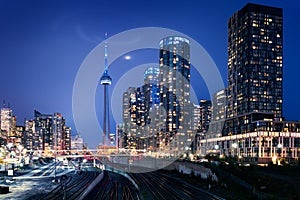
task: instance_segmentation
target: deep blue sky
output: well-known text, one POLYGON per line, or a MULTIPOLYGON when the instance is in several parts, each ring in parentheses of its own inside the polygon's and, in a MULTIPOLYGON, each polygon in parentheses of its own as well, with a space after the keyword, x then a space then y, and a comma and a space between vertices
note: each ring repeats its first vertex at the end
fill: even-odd
MULTIPOLYGON (((61 112, 67 119, 67 123, 73 128, 73 134, 76 133, 72 116, 72 90, 77 71, 87 55, 98 44, 103 41, 106 31, 110 36, 129 29, 149 26, 173 29, 181 32, 195 39, 206 49, 217 65, 227 85, 227 21, 230 16, 249 2, 284 8, 284 104, 284 115, 287 119, 300 120, 299 91, 300 85, 299 76, 300 72, 299 59, 300 32, 299 27, 300 16, 299 11, 300 1, 267 0, 263 1, 226 1, 222 0, 214 1, 126 1, 29 1, 0 0, 0 101, 10 102, 12 109, 18 120, 18 124, 22 124, 24 118, 33 118, 33 110, 37 109, 43 113, 61 112)), ((198 98, 209 98, 205 92, 198 94, 198 98)), ((130 69, 130 60, 127 64, 130 69)), ((198 81, 194 79, 194 83, 198 81)))

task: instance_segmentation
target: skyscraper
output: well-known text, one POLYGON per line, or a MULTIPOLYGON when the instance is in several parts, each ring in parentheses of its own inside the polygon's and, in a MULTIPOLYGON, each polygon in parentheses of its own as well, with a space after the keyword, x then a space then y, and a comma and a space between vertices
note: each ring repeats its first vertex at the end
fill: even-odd
POLYGON ((248 4, 232 16, 231 16, 228 22, 228 88, 227 88, 216 93, 213 103, 213 122, 210 126, 208 137, 199 140, 200 154, 215 153, 224 154, 228 156, 237 156, 243 159, 243 161, 267 163, 272 161, 275 162, 276 158, 285 157, 289 159, 298 159, 300 156, 298 148, 300 143, 300 123, 293 121, 283 121, 282 112, 282 54, 283 30, 282 23, 282 9, 262 5, 252 4, 248 4))
POLYGON ((49 114, 43 114, 39 112, 36 110, 34 110, 34 117, 35 131, 33 134, 33 148, 36 150, 47 150, 54 149, 56 142, 56 138, 54 138, 52 123, 52 116, 49 114))
POLYGON ((4 104, 3 108, 1 108, 1 114, 0 112, 1 118, 1 129, 0 131, 1 135, 0 135, 2 142, 6 143, 8 138, 12 131, 13 122, 13 118, 12 109, 8 106, 7 108, 4 104))
POLYGON ((127 148, 139 148, 146 149, 151 147, 151 150, 153 150, 156 142, 154 140, 154 135, 159 132, 159 109, 158 109, 160 96, 159 91, 160 91, 159 84, 159 67, 148 67, 144 74, 144 84, 140 87, 135 88, 130 86, 127 91, 123 93, 123 112, 124 130, 123 137, 128 139, 123 142, 127 148))
POLYGON ((200 101, 200 120, 201 126, 200 131, 207 131, 210 123, 211 122, 212 110, 212 105, 210 100, 206 100, 202 99, 200 101))
POLYGON ((123 105, 124 137, 128 141, 124 141, 128 148, 146 149, 150 151, 161 151, 175 155, 181 154, 185 151, 190 149, 190 145, 194 136, 191 131, 198 122, 199 117, 195 113, 195 107, 190 101, 190 44, 189 40, 183 37, 175 36, 171 36, 163 39, 159 42, 160 51, 159 54, 159 67, 149 67, 144 74, 144 85, 137 88, 130 87, 123 95, 123 105))
POLYGON ((145 98, 145 117, 146 125, 150 123, 155 119, 153 119, 150 118, 150 112, 152 112, 154 105, 159 105, 160 101, 160 97, 159 90, 160 92, 159 83, 159 71, 160 71, 159 67, 148 67, 144 74, 144 84, 143 86, 145 98))
POLYGON ((143 149, 146 149, 150 151, 154 151, 156 150, 159 143, 157 135, 160 133, 161 127, 160 112, 159 108, 160 100, 160 93, 159 78, 160 68, 157 66, 151 66, 146 69, 146 70, 144 74, 144 82, 145 106, 145 122, 146 122, 144 130, 144 134, 146 139, 144 140, 145 142, 143 145, 143 149))
POLYGON ((133 87, 129 87, 123 94, 123 114, 124 128, 124 132, 123 136, 127 139, 124 140, 125 148, 137 148, 136 140, 137 140, 138 135, 142 130, 143 126, 145 125, 144 116, 145 107, 144 106, 144 97, 143 92, 140 87, 137 88, 133 87))
POLYGON ((216 92, 213 96, 212 107, 213 105, 212 114, 212 121, 225 120, 226 116, 227 102, 227 88, 220 90, 216 92))
POLYGON ((183 128, 184 115, 189 114, 184 112, 184 108, 190 103, 190 42, 187 38, 175 36, 171 36, 162 39, 159 44, 160 48, 160 58, 159 62, 160 66, 160 73, 159 77, 160 85, 160 105, 164 108, 166 113, 165 130, 167 132, 177 131, 179 128, 183 128))
POLYGON ((230 118, 251 113, 265 113, 272 114, 277 118, 282 118, 282 55, 283 29, 282 14, 283 12, 281 8, 277 8, 249 3, 243 8, 234 14, 228 21, 228 118, 230 118))
POLYGON ((103 85, 104 91, 104 107, 103 114, 104 112, 103 121, 103 140, 102 142, 105 147, 106 145, 106 141, 107 137, 110 133, 110 124, 109 105, 109 98, 108 89, 108 85, 111 85, 112 80, 110 76, 108 74, 108 57, 107 42, 105 42, 105 50, 104 67, 104 71, 102 76, 100 80, 100 84, 103 85))
POLYGON ((53 150, 70 150, 71 144, 70 139, 71 141, 71 128, 65 125, 65 118, 59 113, 54 113, 54 115, 47 114, 43 114, 35 110, 34 113, 34 124, 30 121, 26 121, 25 133, 26 131, 26 137, 25 141, 27 146, 30 146, 31 132, 32 134, 32 148, 35 150, 42 150, 46 151, 53 150))
POLYGON ((27 150, 31 150, 35 148, 33 148, 34 143, 35 127, 35 120, 26 120, 25 123, 25 132, 23 134, 22 139, 22 143, 27 150))
POLYGON ((189 146, 192 140, 190 131, 191 125, 191 113, 193 106, 190 102, 190 41, 186 38, 178 36, 171 36, 162 39, 159 44, 160 50, 159 56, 160 72, 159 76, 160 86, 160 100, 161 116, 166 115, 164 121, 164 126, 162 131, 164 135, 162 136, 163 148, 166 152, 168 148, 172 154, 173 153, 177 155, 182 153, 190 148, 189 146))

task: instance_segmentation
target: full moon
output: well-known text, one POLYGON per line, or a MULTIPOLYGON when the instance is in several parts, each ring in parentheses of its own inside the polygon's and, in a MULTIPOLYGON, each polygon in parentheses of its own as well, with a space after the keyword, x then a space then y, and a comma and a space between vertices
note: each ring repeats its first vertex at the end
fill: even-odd
POLYGON ((130 60, 131 58, 132 57, 128 55, 124 57, 126 61, 127 60, 130 60))

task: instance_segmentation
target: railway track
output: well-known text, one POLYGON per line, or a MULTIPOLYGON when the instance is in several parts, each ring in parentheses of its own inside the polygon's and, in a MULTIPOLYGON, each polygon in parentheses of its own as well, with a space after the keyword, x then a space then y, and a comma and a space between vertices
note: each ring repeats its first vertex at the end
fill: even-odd
POLYGON ((66 182, 60 182, 60 184, 50 192, 46 195, 41 198, 41 200, 51 200, 62 199, 65 194, 67 200, 69 200, 78 199, 80 196, 90 184, 96 178, 99 173, 97 172, 82 172, 82 174, 69 176, 68 177, 65 181, 66 182), (65 184, 65 189, 63 188, 64 186, 65 184))
POLYGON ((147 193, 142 195, 145 199, 170 200, 175 200, 198 199, 206 199, 210 200, 217 199, 212 195, 200 188, 187 184, 179 179, 161 173, 155 172, 148 172, 150 173, 134 174, 130 174, 132 178, 136 181, 138 185, 140 185, 141 190, 140 194, 147 193))
POLYGON ((110 172, 104 171, 104 176, 103 178, 95 187, 85 198, 85 200, 106 200, 110 199, 115 200, 138 200, 139 198, 137 192, 131 182, 127 179, 121 175, 110 172))

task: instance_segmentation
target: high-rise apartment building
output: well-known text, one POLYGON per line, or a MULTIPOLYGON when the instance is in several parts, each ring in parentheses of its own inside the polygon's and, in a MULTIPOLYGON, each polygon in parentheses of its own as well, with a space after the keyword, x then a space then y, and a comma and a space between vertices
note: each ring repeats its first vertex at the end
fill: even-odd
POLYGON ((32 143, 33 149, 38 150, 42 150, 46 151, 53 150, 70 150, 71 148, 71 128, 65 125, 65 118, 59 113, 54 113, 54 115, 47 114, 43 114, 35 110, 34 113, 34 129, 32 139, 32 143))
POLYGON ((133 87, 129 87, 127 91, 123 93, 123 113, 124 129, 124 133, 127 137, 126 145, 127 143, 127 148, 137 148, 137 144, 136 140, 142 135, 143 129, 145 125, 145 116, 144 95, 142 87, 135 88, 133 87))
MULTIPOLYGON (((159 132, 159 108, 158 110, 160 94, 159 81, 159 67, 150 67, 145 70, 144 76, 144 84, 140 87, 135 88, 130 86, 127 91, 123 93, 123 115, 124 127, 122 146, 126 148, 132 148, 145 149, 149 148, 154 141, 154 134, 159 132)), ((154 144, 150 149, 153 149, 154 144)))
POLYGON ((150 119, 150 111, 151 113, 155 105, 159 105, 160 101, 160 97, 159 78, 159 74, 160 70, 159 67, 148 67, 145 72, 144 75, 144 84, 143 86, 145 99, 145 121, 146 125, 150 123, 155 119, 150 119))
POLYGON ((33 134, 33 148, 36 150, 47 150, 54 149, 53 126, 51 125, 53 125, 52 116, 48 114, 43 114, 35 110, 34 111, 35 131, 33 134))
POLYGON ((166 152, 170 151, 170 153, 178 155, 189 149, 193 136, 191 131, 192 123, 192 112, 194 108, 190 101, 190 42, 187 38, 179 36, 171 36, 162 39, 159 44, 160 49, 159 58, 160 72, 159 76, 160 86, 160 99, 161 119, 164 119, 163 136, 163 148, 166 152))
POLYGON ((228 118, 230 118, 251 113, 263 113, 272 114, 277 118, 282 118, 282 60, 283 34, 282 9, 266 6, 253 4, 249 4, 234 14, 228 21, 228 111, 228 118))
POLYGON ((35 131, 35 121, 33 120, 26 120, 25 123, 25 130, 22 137, 22 144, 23 144, 25 149, 30 150, 35 149, 33 148, 34 143, 35 131))
POLYGON ((215 93, 213 97, 212 106, 213 106, 212 113, 212 121, 214 121, 225 120, 227 115, 226 113, 227 109, 227 88, 220 90, 215 93))
POLYGON ((159 43, 160 50, 159 55, 159 67, 149 67, 144 74, 144 85, 137 88, 130 87, 123 95, 123 102, 124 138, 122 143, 128 148, 132 148, 143 149, 151 151, 163 151, 174 155, 190 149, 193 137, 192 129, 198 125, 199 117, 196 113, 198 111, 190 101, 190 41, 184 37, 176 36, 171 36, 162 39, 159 43))
POLYGON ((283 32, 282 9, 262 5, 252 4, 247 4, 246 6, 231 16, 228 22, 228 88, 220 91, 215 94, 213 102, 213 120, 206 138, 200 139, 199 144, 200 154, 214 153, 223 154, 230 156, 237 156, 244 161, 268 163, 282 157, 290 159, 298 159, 300 156, 300 123, 293 121, 283 121, 282 112, 282 69, 283 65, 282 60, 283 32))
POLYGON ((160 50, 160 57, 159 61, 160 67, 160 73, 159 77, 160 85, 160 105, 165 109, 166 115, 165 128, 164 132, 176 132, 179 128, 184 129, 184 121, 185 115, 189 115, 188 111, 183 110, 190 102, 190 42, 187 38, 176 36, 171 36, 162 39, 159 44, 160 50))
POLYGON ((200 131, 204 131, 206 132, 208 130, 210 122, 211 122, 212 110, 212 104, 210 100, 206 100, 202 99, 203 100, 200 100, 200 118, 200 131))

